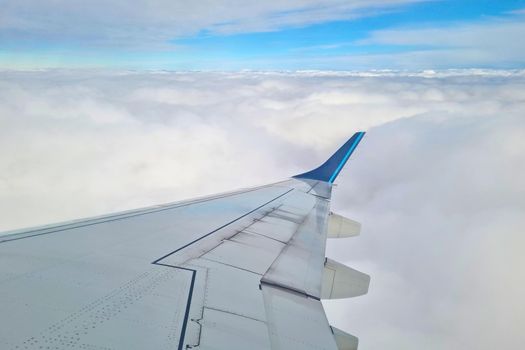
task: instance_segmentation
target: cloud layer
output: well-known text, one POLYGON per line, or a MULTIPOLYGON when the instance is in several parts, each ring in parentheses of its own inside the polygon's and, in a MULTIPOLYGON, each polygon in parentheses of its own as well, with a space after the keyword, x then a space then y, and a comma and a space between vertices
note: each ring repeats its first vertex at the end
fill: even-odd
POLYGON ((348 19, 365 16, 400 5, 418 2, 423 0, 335 0, 323 1, 317 0, 245 1, 235 0, 207 1, 140 0, 130 3, 126 1, 106 1, 52 0, 39 1, 33 0, 3 1, 0 17, 0 39, 11 42, 28 40, 32 42, 44 40, 61 45, 72 43, 83 45, 119 46, 136 48, 145 47, 152 48, 156 46, 168 48, 167 42, 175 38, 197 34, 201 31, 222 34, 269 31, 292 27, 297 27, 329 21, 348 19))
POLYGON ((523 346, 525 276, 520 270, 525 263, 522 252, 525 203, 525 73, 521 71, 370 72, 360 73, 304 72, 300 73, 203 73, 76 71, 61 70, 32 72, 0 71, 0 196, 1 230, 10 229, 149 205, 278 180, 316 166, 352 133, 360 128, 369 131, 338 182, 332 209, 364 223, 362 237, 329 244, 327 255, 373 275, 369 296, 325 303, 332 324, 360 336, 361 350, 398 349, 519 349, 523 346))
MULTIPOLYGON (((442 25, 428 25, 421 27, 412 27, 381 30, 372 32, 369 38, 359 41, 363 45, 386 45, 396 47, 408 47, 412 49, 399 53, 389 53, 388 55, 391 59, 390 67, 411 69, 424 67, 447 68, 452 61, 456 67, 481 67, 485 66, 498 67, 522 67, 525 62, 525 45, 521 39, 525 34, 525 25, 524 16, 516 11, 516 15, 509 18, 491 18, 480 21, 461 23, 446 23, 442 25)), ((374 59, 384 61, 384 55, 370 55, 368 64, 373 64, 374 59)))
POLYGON ((424 0, 317 0, 248 1, 232 0, 209 1, 137 0, 130 4, 126 1, 32 0, 5 0, 0 13, 0 68, 103 67, 143 69, 204 69, 208 70, 241 69, 387 69, 506 68, 523 68, 525 61, 525 45, 521 39, 525 33, 524 15, 517 2, 474 5, 464 0, 453 6, 447 2, 424 0))

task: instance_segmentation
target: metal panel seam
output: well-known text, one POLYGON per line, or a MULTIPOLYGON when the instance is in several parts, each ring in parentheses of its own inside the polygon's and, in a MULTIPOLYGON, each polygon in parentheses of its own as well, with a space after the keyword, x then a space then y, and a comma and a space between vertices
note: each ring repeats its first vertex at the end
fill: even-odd
POLYGON ((45 232, 36 233, 26 236, 0 240, 0 244, 2 243, 54 233, 72 229, 80 228, 104 223, 111 222, 144 215, 178 208, 213 200, 225 198, 251 192, 264 188, 270 187, 276 184, 271 184, 254 188, 215 196, 211 198, 204 198, 187 202, 161 205, 154 206, 150 208, 136 209, 129 212, 120 213, 99 218, 86 219, 79 222, 74 222, 59 224, 55 226, 42 228, 30 229, 26 231, 10 233, 1 236, 3 237, 9 237, 21 235, 34 232, 45 231, 45 232))
MULTIPOLYGON (((280 284, 272 282, 261 280, 260 283, 262 285, 266 285, 283 290, 284 291, 296 294, 310 298, 320 301, 321 299, 317 297, 304 292, 305 291, 298 290, 294 288, 280 284)), ((261 290, 261 285, 260 288, 261 290)))
POLYGON ((230 225, 231 224, 241 219, 258 210, 272 202, 280 198, 294 190, 294 188, 292 188, 278 196, 267 202, 250 211, 235 219, 219 227, 214 230, 183 246, 157 259, 153 262, 154 264, 191 245, 230 225))
POLYGON ((158 263, 154 262, 153 264, 161 266, 169 267, 183 270, 192 272, 191 282, 190 284, 184 317, 178 346, 178 350, 183 350, 184 341, 189 315, 193 293, 194 286, 196 277, 197 271, 193 269, 185 268, 166 264, 158 263))

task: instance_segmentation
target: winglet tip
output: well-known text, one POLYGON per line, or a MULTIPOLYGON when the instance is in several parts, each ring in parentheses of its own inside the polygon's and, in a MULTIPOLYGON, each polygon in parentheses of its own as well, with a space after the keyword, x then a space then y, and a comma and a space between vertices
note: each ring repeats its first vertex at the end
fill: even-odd
POLYGON ((308 172, 293 176, 293 178, 301 178, 317 180, 327 182, 331 184, 333 183, 366 132, 364 131, 357 132, 343 145, 324 163, 319 167, 308 172))

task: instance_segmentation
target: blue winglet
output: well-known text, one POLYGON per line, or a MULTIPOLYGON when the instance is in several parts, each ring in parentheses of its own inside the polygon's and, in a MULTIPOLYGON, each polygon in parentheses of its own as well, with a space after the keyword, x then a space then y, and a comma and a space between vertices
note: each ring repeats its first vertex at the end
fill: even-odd
POLYGON ((293 176, 295 178, 301 178, 318 180, 330 183, 333 183, 336 178, 351 155, 363 137, 366 132, 357 132, 342 146, 322 165, 315 169, 305 173, 293 176))

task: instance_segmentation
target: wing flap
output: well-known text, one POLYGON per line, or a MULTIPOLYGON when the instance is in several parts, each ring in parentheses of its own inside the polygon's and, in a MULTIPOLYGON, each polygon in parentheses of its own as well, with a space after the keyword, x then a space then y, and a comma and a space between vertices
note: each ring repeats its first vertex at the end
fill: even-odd
POLYGON ((272 350, 307 349, 317 350, 321 349, 328 350, 338 350, 337 346, 329 325, 321 302, 315 299, 283 289, 263 284, 262 289, 272 350))
POLYGON ((324 266, 324 256, 326 241, 326 222, 329 202, 324 199, 310 195, 308 199, 315 201, 315 206, 299 227, 297 231, 265 274, 261 281, 266 284, 275 285, 291 289, 316 298, 320 298, 321 292, 321 283, 324 266))
POLYGON ((285 244, 271 239, 241 232, 230 239, 223 241, 220 245, 201 256, 203 258, 253 272, 259 274, 263 274, 281 251, 285 244), (244 242, 250 241, 248 243, 238 243, 235 237, 243 237, 244 242))
POLYGON ((213 309, 205 308, 203 318, 201 322, 202 334, 199 346, 194 349, 211 350, 240 349, 266 350, 272 348, 269 340, 266 323, 260 321, 213 309))

